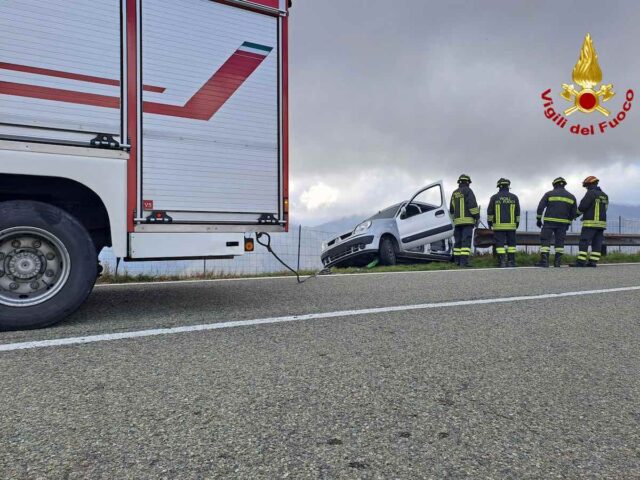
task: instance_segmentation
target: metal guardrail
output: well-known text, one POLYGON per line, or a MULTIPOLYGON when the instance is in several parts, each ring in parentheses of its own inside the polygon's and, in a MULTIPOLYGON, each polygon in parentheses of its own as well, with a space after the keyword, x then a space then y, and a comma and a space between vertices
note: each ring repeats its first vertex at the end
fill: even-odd
MULTIPOLYGON (((605 233, 605 246, 632 247, 640 247, 640 234, 631 234, 605 233)), ((493 230, 482 228, 475 229, 474 240, 474 244, 475 248, 489 248, 493 247, 495 243, 493 230)), ((518 246, 540 246, 540 232, 524 232, 518 231, 516 234, 516 241, 518 246)), ((567 246, 578 246, 580 235, 579 233, 567 233, 565 244, 567 246)))

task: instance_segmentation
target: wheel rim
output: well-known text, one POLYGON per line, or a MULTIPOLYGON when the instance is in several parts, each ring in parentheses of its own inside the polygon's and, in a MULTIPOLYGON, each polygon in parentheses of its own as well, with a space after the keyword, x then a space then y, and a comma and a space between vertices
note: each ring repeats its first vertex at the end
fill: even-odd
POLYGON ((69 277, 71 264, 69 254, 63 243, 54 235, 44 230, 38 228, 25 226, 9 228, 0 232, 0 304, 15 307, 28 307, 42 303, 54 297, 65 285, 69 277))

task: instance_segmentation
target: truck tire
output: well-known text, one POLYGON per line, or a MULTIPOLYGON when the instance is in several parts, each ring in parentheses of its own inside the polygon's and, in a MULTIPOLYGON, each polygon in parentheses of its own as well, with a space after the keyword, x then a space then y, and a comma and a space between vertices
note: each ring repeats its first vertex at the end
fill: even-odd
POLYGON ((57 323, 75 311, 86 299, 92 290, 97 274, 96 250, 86 229, 70 214, 52 205, 34 201, 10 201, 0 203, 0 330, 32 329, 44 327, 57 323))
POLYGON ((391 266, 396 265, 397 261, 396 249, 394 241, 389 237, 383 237, 381 240, 379 249, 380 263, 386 266, 391 266))

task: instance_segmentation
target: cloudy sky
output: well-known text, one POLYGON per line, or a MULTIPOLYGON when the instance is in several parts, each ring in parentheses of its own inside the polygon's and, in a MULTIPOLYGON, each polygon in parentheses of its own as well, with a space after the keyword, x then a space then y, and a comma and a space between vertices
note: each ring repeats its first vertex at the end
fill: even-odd
POLYGON ((450 193, 460 172, 470 174, 480 203, 485 205, 499 177, 507 176, 526 207, 534 207, 555 176, 564 175, 577 195, 583 194, 579 183, 586 175, 597 175, 615 203, 640 204, 640 62, 637 49, 640 44, 640 1, 550 1, 314 0, 296 0, 291 13, 291 205, 294 222, 311 225, 353 214, 366 214, 402 199, 429 182, 443 178, 450 193), (559 111, 571 105, 560 97, 562 83, 572 83, 571 74, 586 32, 591 33, 603 73, 603 83, 612 83, 617 95, 604 105, 615 115, 622 107, 625 92, 631 88, 638 95, 627 118, 614 130, 590 138, 569 134, 570 124, 596 125, 605 118, 599 114, 573 113, 565 130, 545 118, 540 94, 550 87, 559 111))

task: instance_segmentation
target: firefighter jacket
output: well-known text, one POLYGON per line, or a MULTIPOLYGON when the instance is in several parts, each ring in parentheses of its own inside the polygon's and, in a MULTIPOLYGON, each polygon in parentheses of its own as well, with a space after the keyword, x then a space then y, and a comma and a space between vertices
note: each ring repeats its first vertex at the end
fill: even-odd
POLYGON ((474 225, 479 217, 479 208, 474 194, 469 186, 463 184, 453 192, 449 209, 454 221, 454 225, 458 226, 465 225, 474 225))
POLYGON ((542 198, 538 206, 537 213, 537 219, 542 220, 545 224, 556 225, 563 224, 569 226, 578 215, 577 210, 577 202, 575 196, 569 192, 564 187, 558 186, 546 193, 542 198))
POLYGON ((504 188, 494 195, 490 199, 487 211, 487 219, 493 230, 508 231, 514 231, 518 228, 520 220, 520 206, 518 197, 514 194, 509 192, 508 188, 504 188))
POLYGON ((595 186, 590 188, 589 188, 585 196, 581 201, 578 207, 578 214, 583 214, 582 223, 583 227, 602 229, 606 229, 607 225, 607 210, 609 201, 607 196, 599 187, 595 186))

